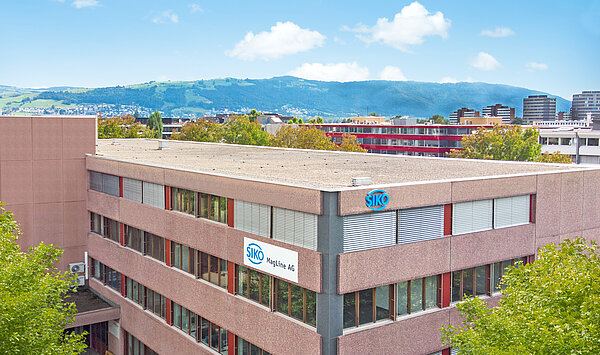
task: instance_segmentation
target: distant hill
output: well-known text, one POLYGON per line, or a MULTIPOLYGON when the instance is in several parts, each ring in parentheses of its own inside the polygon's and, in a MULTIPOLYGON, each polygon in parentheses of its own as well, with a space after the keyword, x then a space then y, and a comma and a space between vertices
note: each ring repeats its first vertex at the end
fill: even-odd
MULTIPOLYGON (((152 82, 135 85, 84 89, 80 88, 58 91, 54 88, 46 91, 30 90, 32 102, 27 103, 32 106, 38 99, 45 103, 56 102, 66 105, 95 104, 137 105, 162 111, 167 115, 197 114, 202 115, 215 111, 239 111, 254 108, 266 112, 277 112, 290 115, 334 117, 346 117, 358 114, 365 115, 371 112, 386 116, 407 115, 418 117, 428 117, 434 114, 440 114, 447 117, 450 112, 462 107, 474 108, 478 110, 487 105, 499 103, 515 107, 518 116, 522 116, 522 99, 529 95, 546 93, 519 87, 495 84, 462 82, 442 84, 425 82, 403 81, 398 82, 390 81, 330 82, 308 80, 287 76, 264 79, 236 79, 232 78, 178 82, 152 82)), ((557 111, 567 111, 570 107, 570 101, 557 96, 557 111)), ((0 86, 0 94, 4 90, 23 95, 28 91, 0 86)))

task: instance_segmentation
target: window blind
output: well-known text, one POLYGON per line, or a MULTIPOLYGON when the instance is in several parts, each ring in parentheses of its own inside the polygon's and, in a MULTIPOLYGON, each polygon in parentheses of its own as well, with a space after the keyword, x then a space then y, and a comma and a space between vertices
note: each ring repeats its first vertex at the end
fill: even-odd
POLYGON ((385 212, 355 215, 343 217, 343 248, 344 252, 363 250, 394 245, 396 244, 396 210, 389 212, 385 212))

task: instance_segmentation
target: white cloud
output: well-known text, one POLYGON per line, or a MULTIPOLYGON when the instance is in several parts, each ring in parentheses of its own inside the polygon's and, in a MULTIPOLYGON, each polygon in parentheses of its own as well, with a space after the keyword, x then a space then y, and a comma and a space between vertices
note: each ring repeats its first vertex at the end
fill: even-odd
POLYGON ((544 63, 530 62, 526 64, 526 68, 527 67, 529 71, 538 70, 546 70, 548 69, 548 65, 544 63))
POLYGON ((292 54, 307 51, 313 48, 322 46, 326 37, 317 31, 312 31, 308 29, 304 29, 293 23, 289 22, 277 22, 276 25, 271 27, 269 31, 264 31, 256 34, 249 32, 245 35, 244 39, 238 42, 232 50, 226 52, 227 55, 243 60, 252 60, 259 58, 264 60, 275 59, 279 58, 284 55, 292 54))
POLYGON ((407 79, 403 73, 400 68, 393 66, 387 65, 380 73, 380 79, 382 80, 399 81, 406 81, 407 79))
POLYGON ((497 27, 493 30, 482 30, 479 35, 497 38, 506 37, 513 35, 514 35, 514 33, 511 29, 504 27, 497 27))
POLYGON ((457 83, 460 81, 455 78, 447 76, 445 77, 444 77, 438 82, 441 83, 457 83))
POLYGON ((152 22, 156 24, 174 23, 178 23, 179 19, 177 14, 176 14, 171 10, 166 10, 152 18, 152 22))
POLYGON ((203 12, 203 11, 202 7, 198 4, 194 3, 190 3, 189 6, 191 13, 199 13, 203 12))
POLYGON ((99 5, 99 2, 96 0, 76 0, 71 4, 75 7, 79 9, 82 8, 91 7, 95 7, 99 5))
POLYGON ((471 60, 471 66, 478 69, 482 70, 489 71, 495 70, 501 68, 501 64, 491 55, 485 52, 479 52, 475 58, 471 60))
POLYGON ((288 73, 290 75, 307 79, 326 81, 339 81, 341 82, 369 80, 369 72, 368 68, 359 66, 356 62, 350 62, 348 63, 331 63, 327 64, 317 63, 306 63, 288 73))
POLYGON ((387 18, 379 18, 374 26, 368 26, 359 24, 355 29, 349 29, 346 25, 343 29, 352 31, 358 33, 357 37, 368 44, 376 42, 388 45, 405 52, 410 52, 408 46, 423 43, 426 36, 439 36, 446 39, 451 24, 450 20, 445 18, 442 12, 437 12, 432 14, 422 5, 416 1, 405 7, 395 15, 392 21, 387 18))

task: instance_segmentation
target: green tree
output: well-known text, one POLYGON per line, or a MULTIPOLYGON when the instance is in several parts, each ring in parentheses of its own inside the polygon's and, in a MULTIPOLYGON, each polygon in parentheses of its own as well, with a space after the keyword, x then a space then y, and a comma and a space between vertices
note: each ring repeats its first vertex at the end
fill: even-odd
POLYGON ((103 117, 99 116, 97 120, 98 132, 98 138, 102 139, 115 138, 151 138, 155 137, 155 133, 147 127, 135 121, 135 120, 131 115, 126 115, 121 117, 103 117))
POLYGON ((261 125, 255 122, 251 122, 247 116, 232 116, 227 122, 223 124, 223 142, 232 144, 253 145, 266 146, 270 145, 270 142, 272 135, 267 132, 263 131, 261 125))
POLYGON ((523 123, 523 118, 519 117, 515 117, 511 122, 511 124, 522 125, 523 123))
POLYGON ((65 333, 64 329, 73 323, 76 311, 75 304, 68 301, 68 291, 74 289, 75 276, 69 272, 60 272, 54 266, 59 260, 63 250, 42 243, 26 252, 22 252, 16 241, 21 233, 11 213, 0 207, 0 354, 79 354, 85 350, 84 336, 73 333, 65 333))
POLYGON ((210 142, 223 142, 223 125, 204 119, 200 119, 194 122, 186 122, 182 127, 180 132, 172 134, 171 139, 176 140, 210 142))
POLYGON ((263 114, 262 113, 262 112, 255 110, 257 109, 252 109, 248 115, 250 122, 256 122, 257 117, 263 114))
POLYGON ((316 124, 317 122, 316 123, 316 118, 313 118, 309 119, 307 123, 312 124, 316 124))
POLYGON ((273 146, 289 148, 324 150, 337 150, 337 147, 327 136, 325 132, 314 127, 296 127, 288 125, 282 125, 282 126, 273 138, 272 143, 273 146))
POLYGON ((346 133, 342 134, 342 139, 341 143, 338 147, 338 149, 342 151, 355 152, 367 152, 367 150, 365 149, 359 144, 356 136, 346 133))
POLYGON ((522 161, 540 161, 561 163, 567 160, 560 154, 556 154, 542 158, 541 149, 541 145, 538 143, 539 133, 538 129, 530 128, 524 129, 520 126, 516 125, 509 126, 503 125, 496 125, 490 130, 481 127, 471 135, 464 135, 462 139, 462 150, 453 149, 448 155, 457 158, 522 161), (547 161, 550 159, 555 159, 555 161, 547 161))
POLYGON ((369 116, 377 117, 380 115, 376 114, 378 113, 372 112, 367 115, 369 116))
POLYGON ((443 343, 467 354, 600 354, 600 258, 598 245, 578 238, 574 240, 566 240, 557 245, 549 244, 540 250, 538 258, 534 263, 512 267, 506 272, 502 280, 504 297, 500 300, 498 306, 490 309, 485 302, 479 298, 472 298, 458 304, 457 308, 464 320, 460 326, 447 325, 442 329, 443 343))
POLYGON ((154 111, 150 116, 148 119, 147 124, 148 128, 154 131, 155 133, 155 138, 162 138, 163 127, 162 118, 161 114, 157 111, 154 111))
POLYGON ((317 124, 322 124, 324 123, 324 119, 320 116, 317 116, 316 121, 317 124))
POLYGON ((435 114, 429 118, 429 121, 435 124, 448 124, 450 123, 448 119, 446 119, 442 116, 438 114, 435 114))

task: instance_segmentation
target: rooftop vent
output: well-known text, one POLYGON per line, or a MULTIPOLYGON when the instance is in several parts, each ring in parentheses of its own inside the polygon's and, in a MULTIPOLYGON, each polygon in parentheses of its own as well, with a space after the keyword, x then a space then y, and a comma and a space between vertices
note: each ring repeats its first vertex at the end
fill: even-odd
POLYGON ((169 142, 166 140, 159 140, 159 145, 158 149, 161 150, 168 149, 169 147, 169 142))
POLYGON ((372 181, 370 177, 356 177, 352 178, 352 186, 360 186, 371 185, 372 183, 372 181))

